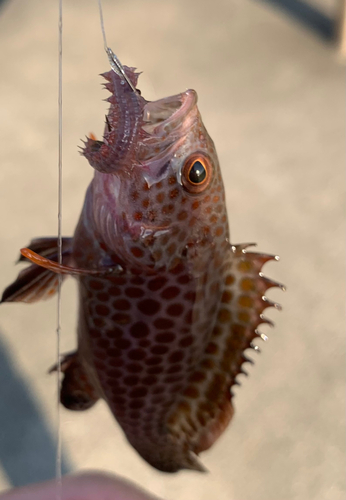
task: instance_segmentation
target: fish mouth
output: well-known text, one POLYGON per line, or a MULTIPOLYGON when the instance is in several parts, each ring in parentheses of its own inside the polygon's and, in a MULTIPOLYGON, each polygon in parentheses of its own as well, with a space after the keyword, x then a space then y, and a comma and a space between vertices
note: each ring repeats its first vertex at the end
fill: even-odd
POLYGON ((181 100, 177 98, 179 96, 171 96, 171 97, 148 103, 145 107, 143 113, 143 121, 148 124, 141 127, 150 134, 155 130, 155 127, 161 123, 167 120, 180 108, 182 104, 181 100))
POLYGON ((197 105, 197 93, 190 89, 182 93, 152 102, 147 102, 143 107, 141 128, 144 135, 140 141, 137 153, 137 161, 142 167, 146 167, 151 174, 146 180, 151 183, 150 177, 156 178, 160 177, 160 170, 184 141, 186 136, 191 130, 198 115, 197 105))
MULTIPOLYGON (((162 161, 167 162, 169 154, 179 147, 193 124, 194 119, 198 114, 197 105, 197 95, 195 91, 189 90, 176 95, 151 102, 147 101, 136 92, 132 92, 120 77, 112 71, 103 75, 107 82, 104 87, 111 92, 111 96, 107 99, 110 105, 102 141, 97 141, 95 137, 87 137, 82 153, 88 160, 91 166, 99 172, 109 174, 122 173, 129 175, 134 167, 142 167, 150 173, 158 171, 163 166, 162 161)), ((138 74, 131 68, 124 66, 124 71, 135 87, 137 84, 138 74)))
POLYGON ((161 137, 172 132, 183 124, 184 120, 195 106, 197 102, 197 95, 195 91, 190 89, 182 93, 155 101, 147 102, 144 107, 142 118, 143 123, 142 128, 145 132, 151 136, 159 136, 161 137))

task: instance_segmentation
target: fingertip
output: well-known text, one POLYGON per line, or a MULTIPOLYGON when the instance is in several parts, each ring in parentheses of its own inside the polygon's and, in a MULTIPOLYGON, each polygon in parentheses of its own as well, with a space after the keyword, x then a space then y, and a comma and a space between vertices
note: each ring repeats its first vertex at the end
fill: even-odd
MULTIPOLYGON (((106 472, 88 471, 74 475, 62 477, 61 500, 155 500, 161 500, 142 490, 136 485, 129 481, 106 472)), ((55 480, 45 483, 37 484, 11 490, 0 495, 0 500, 55 500, 58 498, 57 494, 59 490, 55 480)))

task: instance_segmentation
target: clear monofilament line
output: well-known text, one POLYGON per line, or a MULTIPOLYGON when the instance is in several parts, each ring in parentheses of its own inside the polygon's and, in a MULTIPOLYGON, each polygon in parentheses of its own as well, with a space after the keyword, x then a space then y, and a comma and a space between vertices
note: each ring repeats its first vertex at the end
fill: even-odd
POLYGON ((104 44, 105 51, 107 52, 108 48, 106 37, 104 24, 103 13, 102 7, 101 0, 98 0, 99 11, 101 28, 104 44))
MULTIPOLYGON (((63 30, 62 7, 62 0, 59 0, 58 44, 58 263, 62 265, 62 34, 63 30)), ((57 309, 57 326, 56 330, 57 336, 57 439, 56 462, 56 500, 61 500, 62 496, 62 448, 61 425, 60 400, 60 384, 61 364, 60 347, 61 325, 61 295, 62 275, 58 274, 57 309)))

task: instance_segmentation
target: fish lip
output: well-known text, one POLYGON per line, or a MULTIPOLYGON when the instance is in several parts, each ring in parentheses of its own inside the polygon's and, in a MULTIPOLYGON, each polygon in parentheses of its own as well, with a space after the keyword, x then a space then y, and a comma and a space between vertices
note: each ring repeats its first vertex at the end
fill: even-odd
POLYGON ((155 101, 147 102, 143 109, 143 115, 142 119, 143 123, 142 128, 145 132, 151 136, 163 136, 169 134, 179 127, 184 121, 184 119, 197 104, 197 94, 193 89, 189 89, 184 92, 155 101))

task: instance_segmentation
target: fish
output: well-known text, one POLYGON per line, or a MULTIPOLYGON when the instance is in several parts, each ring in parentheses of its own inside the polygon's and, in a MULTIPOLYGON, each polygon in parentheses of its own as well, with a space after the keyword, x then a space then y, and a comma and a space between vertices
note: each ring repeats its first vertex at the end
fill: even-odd
MULTIPOLYGON (((97 140, 93 134, 87 137, 81 152, 94 170, 94 176, 87 190, 83 209, 73 237, 62 238, 60 261, 58 239, 54 237, 33 239, 21 252, 20 261, 30 263, 4 291, 1 301, 31 303, 50 298, 56 294, 60 281, 72 276, 77 279, 79 292, 78 344, 76 351, 65 354, 61 361, 62 380, 60 394, 61 404, 69 410, 81 411, 89 409, 100 399, 104 399, 129 442, 144 460, 158 470, 171 473, 184 469, 205 471, 198 455, 210 448, 226 429, 234 414, 232 389, 240 373, 244 373, 243 364, 252 361, 245 352, 250 348, 260 350, 253 340, 266 337, 258 331, 259 324, 272 322, 262 314, 267 307, 281 307, 265 296, 267 289, 281 285, 263 275, 262 268, 268 261, 277 260, 276 256, 251 251, 252 244, 231 244, 223 181, 215 147, 203 123, 197 104, 197 93, 192 90, 154 101, 146 101, 137 88, 138 74, 135 68, 124 66, 124 70, 135 91, 114 70, 103 74, 110 104, 102 140, 97 140)), ((51 373, 59 368, 54 364, 51 373)))

